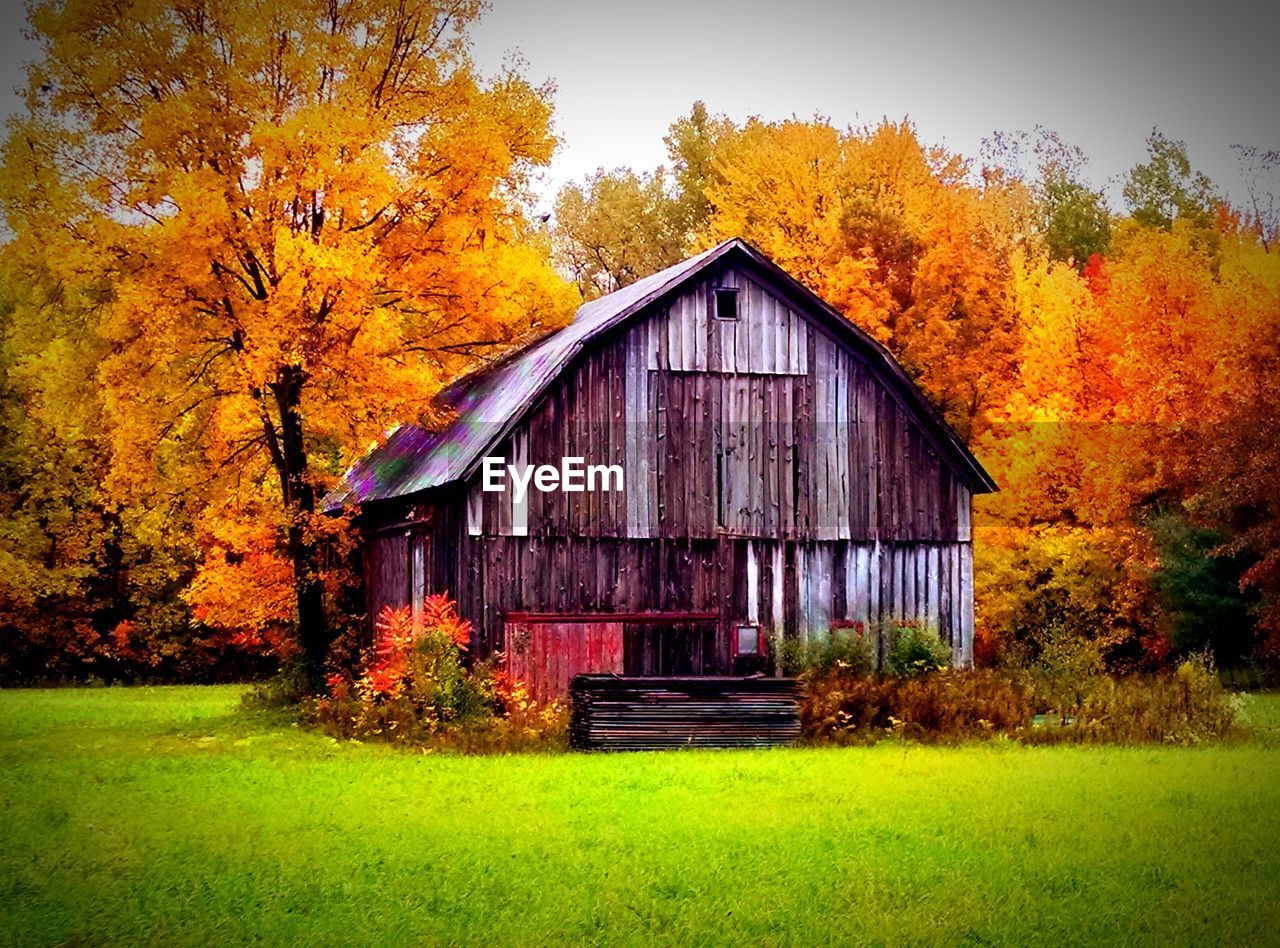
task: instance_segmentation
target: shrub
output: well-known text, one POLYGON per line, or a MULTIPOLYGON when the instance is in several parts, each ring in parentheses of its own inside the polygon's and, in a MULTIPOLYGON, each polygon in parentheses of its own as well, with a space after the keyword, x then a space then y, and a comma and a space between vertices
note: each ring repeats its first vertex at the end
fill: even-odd
POLYGON ((802 732, 807 739, 820 742, 867 742, 889 734, 922 740, 954 739, 999 734, 1034 743, 1157 743, 1192 744, 1231 736, 1242 723, 1242 699, 1225 690, 1211 665, 1204 659, 1187 660, 1175 671, 1154 675, 1115 677, 1101 674, 1085 675, 1068 681, 1052 676, 1011 675, 993 670, 941 670, 910 677, 852 675, 839 670, 804 676, 801 709, 802 732))
POLYGON ((1219 676, 1225 688, 1235 691, 1256 691, 1280 687, 1280 669, 1255 663, 1219 669, 1219 676))
POLYGON ((905 677, 920 675, 949 667, 952 659, 951 649, 934 630, 921 625, 903 622, 895 624, 890 628, 888 636, 888 670, 893 674, 905 677))
POLYGON ((1103 644, 1095 640, 1081 639, 1055 629, 1041 632, 1039 653, 1035 660, 1022 665, 1006 666, 1006 673, 1020 681, 1034 697, 1035 710, 1040 714, 1055 713, 1077 708, 1087 693, 1106 676, 1106 666, 1103 656, 1103 644))
POLYGON ((848 742, 873 739, 891 728, 890 696, 895 684, 894 680, 865 675, 849 675, 836 671, 823 675, 805 676, 803 683, 800 711, 802 736, 807 740, 848 742))
POLYGON ((258 683, 244 693, 241 700, 243 707, 252 710, 266 710, 296 707, 304 701, 310 693, 310 684, 305 670, 299 661, 290 661, 283 664, 276 674, 265 681, 258 683))
POLYGON ((1152 578, 1153 585, 1172 624, 1172 645, 1181 653, 1208 651, 1219 665, 1244 664, 1256 642, 1254 611, 1258 596, 1242 591, 1241 578, 1250 565, 1248 557, 1236 552, 1231 554, 1225 536, 1192 523, 1181 511, 1169 511, 1153 518, 1147 524, 1161 561, 1152 578))
POLYGON ((421 617, 414 617, 409 609, 384 609, 378 620, 374 645, 367 653, 355 678, 337 671, 327 680, 329 695, 314 700, 307 709, 309 718, 328 733, 345 738, 373 738, 473 752, 561 746, 567 729, 567 714, 559 704, 541 706, 530 700, 524 685, 490 663, 466 663, 463 658, 471 632, 471 625, 457 615, 455 604, 444 595, 427 597, 421 617))
POLYGON ((867 674, 875 670, 876 664, 875 648, 862 626, 858 625, 853 627, 832 629, 827 635, 809 639, 787 639, 781 645, 779 661, 784 674, 793 675, 814 672, 824 673, 839 669, 851 674, 867 674))
POLYGON ((786 675, 821 674, 837 670, 853 675, 874 673, 880 666, 880 643, 886 643, 886 670, 893 674, 903 676, 917 675, 929 671, 950 667, 952 655, 949 646, 942 642, 936 631, 912 621, 899 620, 868 626, 861 622, 832 629, 825 635, 809 639, 788 639, 783 642, 779 651, 779 665, 786 675))
MULTIPOLYGON (((1226 690, 1209 660, 1194 657, 1181 663, 1175 671, 1154 675, 1121 677, 1098 676, 1081 680, 1075 687, 1076 700, 1054 706, 1038 693, 1036 703, 1044 711, 1047 723, 1032 730, 1029 736, 1033 742, 1138 743, 1192 744, 1230 736, 1242 724, 1242 699, 1226 690)), ((1057 688, 1052 697, 1059 697, 1063 689, 1057 688)))
POLYGON ((1031 706, 1027 694, 1015 683, 992 672, 949 670, 901 680, 895 697, 894 712, 896 730, 908 736, 940 735, 950 737, 986 736, 994 733, 1019 734, 1030 724, 1031 706))

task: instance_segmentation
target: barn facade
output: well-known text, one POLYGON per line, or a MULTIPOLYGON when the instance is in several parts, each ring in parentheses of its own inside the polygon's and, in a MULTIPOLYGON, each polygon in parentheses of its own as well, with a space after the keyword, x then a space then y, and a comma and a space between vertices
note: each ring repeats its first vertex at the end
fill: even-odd
POLYGON ((405 426, 352 469, 328 501, 330 509, 359 504, 366 602, 371 616, 387 605, 417 607, 428 593, 447 591, 475 626, 475 654, 500 651, 541 697, 563 694, 573 674, 723 675, 770 670, 781 639, 820 636, 842 627, 871 632, 890 619, 916 620, 939 632, 959 665, 971 662, 973 634, 972 496, 995 489, 995 483, 885 350, 742 240, 732 240, 581 308, 569 325, 443 393, 457 420, 440 432, 405 426), (592 491, 540 490, 535 482, 519 500, 509 475, 544 465, 563 470, 566 457, 599 467, 592 491))

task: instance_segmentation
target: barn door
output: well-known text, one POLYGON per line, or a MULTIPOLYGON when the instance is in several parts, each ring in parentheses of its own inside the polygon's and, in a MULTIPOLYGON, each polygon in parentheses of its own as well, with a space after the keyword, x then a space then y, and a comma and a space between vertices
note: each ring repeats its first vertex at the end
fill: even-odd
POLYGON ((375 535, 366 547, 365 563, 366 601, 369 607, 369 624, 370 632, 384 608, 401 609, 412 603, 410 536, 407 530, 394 533, 375 535))
POLYGON ((525 682, 533 699, 543 702, 566 697, 572 677, 579 674, 621 674, 623 670, 623 626, 620 622, 600 621, 509 621, 505 624, 507 672, 525 682))

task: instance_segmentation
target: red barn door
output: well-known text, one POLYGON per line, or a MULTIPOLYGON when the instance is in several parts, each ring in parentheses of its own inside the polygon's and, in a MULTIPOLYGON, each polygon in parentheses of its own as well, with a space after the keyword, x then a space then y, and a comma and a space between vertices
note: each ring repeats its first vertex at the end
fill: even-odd
POLYGON ((505 624, 507 670, 526 683, 533 698, 541 702, 566 697, 570 682, 575 675, 591 673, 622 674, 624 669, 623 623, 595 618, 590 620, 514 618, 505 624))

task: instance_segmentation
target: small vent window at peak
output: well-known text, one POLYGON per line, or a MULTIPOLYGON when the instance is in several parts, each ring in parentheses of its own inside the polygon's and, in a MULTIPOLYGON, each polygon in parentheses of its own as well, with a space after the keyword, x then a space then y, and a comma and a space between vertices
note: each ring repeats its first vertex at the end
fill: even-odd
POLYGON ((738 292, 737 288, 716 287, 714 291, 714 314, 716 318, 726 320, 736 320, 738 316, 738 292))

